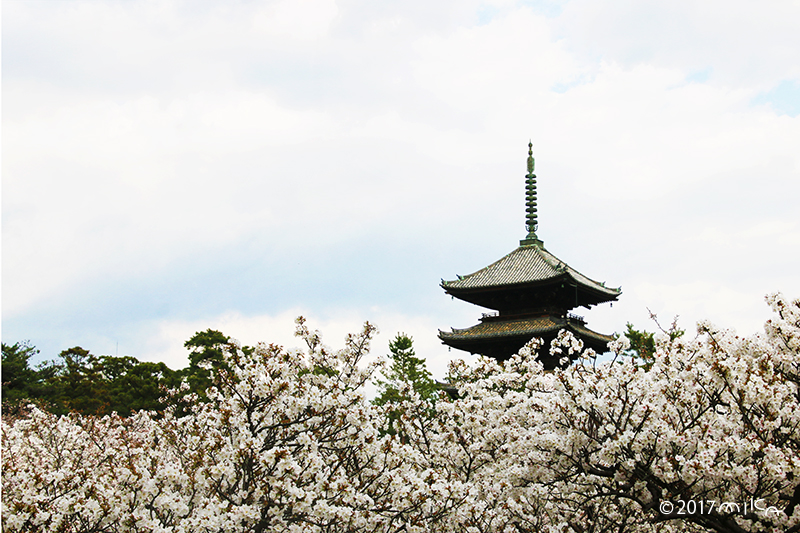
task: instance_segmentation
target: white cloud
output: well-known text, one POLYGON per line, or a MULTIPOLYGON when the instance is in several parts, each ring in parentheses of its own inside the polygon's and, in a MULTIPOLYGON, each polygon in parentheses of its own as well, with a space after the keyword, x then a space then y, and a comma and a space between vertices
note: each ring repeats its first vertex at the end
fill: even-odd
MULTIPOLYGON (((435 328, 466 327, 481 310, 436 304, 437 280, 480 268, 511 250, 522 235, 525 144, 532 137, 540 186, 541 233, 549 249, 586 274, 624 287, 616 307, 586 313, 591 328, 617 331, 650 305, 697 318, 704 312, 746 327, 764 320, 763 291, 797 292, 798 226, 793 200, 800 191, 800 119, 774 110, 757 99, 784 80, 800 78, 794 4, 778 2, 755 11, 746 3, 564 2, 552 9, 547 5, 408 2, 399 5, 308 0, 232 4, 173 2, 4 3, 3 312, 7 335, 38 337, 63 350, 63 334, 47 322, 73 299, 80 308, 98 307, 97 292, 113 285, 159 296, 161 305, 146 305, 122 290, 106 314, 117 330, 142 326, 137 354, 174 358, 189 330, 211 327, 202 317, 248 331, 268 330, 299 304, 283 293, 307 289, 330 316, 351 314, 366 287, 373 287, 375 304, 402 316, 388 324, 427 324, 412 335, 434 352, 435 328), (429 292, 403 285, 432 268, 429 292), (232 298, 230 292, 240 276, 253 292, 232 298), (402 247, 415 257, 401 265, 402 247)), ((83 339, 114 338, 89 321, 83 339)))
POLYGON ((589 59, 600 58, 629 65, 644 64, 683 70, 687 75, 710 69, 710 82, 728 86, 769 87, 788 75, 796 77, 800 74, 800 50, 794 21, 800 16, 800 7, 797 3, 778 0, 756 4, 742 1, 736 2, 717 0, 698 2, 687 0, 668 2, 632 0, 573 1, 565 2, 562 14, 555 22, 557 35, 563 39, 569 50, 589 59))
POLYGON ((335 0, 283 0, 276 2, 269 3, 258 9, 253 18, 253 24, 257 32, 263 32, 267 38, 275 39, 298 40, 319 40, 327 35, 338 14, 338 10, 335 0))

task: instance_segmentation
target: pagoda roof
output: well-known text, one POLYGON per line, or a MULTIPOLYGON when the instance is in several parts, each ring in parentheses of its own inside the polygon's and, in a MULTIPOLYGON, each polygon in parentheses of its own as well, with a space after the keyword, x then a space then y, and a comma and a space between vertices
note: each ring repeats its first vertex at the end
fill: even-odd
POLYGON ((540 241, 534 244, 524 244, 494 263, 475 272, 452 281, 442 281, 441 285, 447 293, 457 297, 465 293, 480 292, 491 290, 516 288, 535 285, 540 286, 569 280, 571 285, 576 285, 592 295, 593 303, 616 300, 621 292, 621 288, 606 287, 604 283, 595 281, 582 274, 562 261, 545 249, 540 241))
POLYGON ((543 336, 548 337, 562 329, 569 330, 578 337, 587 341, 589 345, 605 344, 615 339, 611 336, 596 332, 586 327, 582 320, 570 318, 562 318, 549 315, 505 320, 487 320, 469 328, 461 329, 452 328, 451 332, 439 331, 439 338, 447 344, 455 345, 465 341, 472 341, 525 336, 530 338, 543 336))

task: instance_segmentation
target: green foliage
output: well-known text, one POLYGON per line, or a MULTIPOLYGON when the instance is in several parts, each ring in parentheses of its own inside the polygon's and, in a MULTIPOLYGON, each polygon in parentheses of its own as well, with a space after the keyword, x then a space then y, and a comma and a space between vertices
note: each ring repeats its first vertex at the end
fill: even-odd
MULTIPOLYGON (((428 402, 432 408, 438 395, 438 389, 423 359, 416 357, 413 347, 413 339, 404 333, 398 333, 394 340, 389 345, 389 366, 380 372, 384 379, 376 381, 380 394, 375 398, 374 403, 379 406, 389 405, 401 402, 409 398, 410 391, 416 394, 422 399, 428 402)), ((396 409, 390 409, 388 413, 387 433, 395 434, 394 423, 402 413, 396 409)))
POLYGON ((2 342, 2 386, 3 412, 6 413, 11 406, 17 404, 22 400, 32 398, 36 393, 38 382, 38 377, 36 371, 30 367, 29 362, 30 358, 38 353, 37 349, 31 345, 29 341, 22 341, 9 346, 2 342))
POLYGON ((75 411, 85 414, 105 414, 108 407, 107 402, 107 384, 99 372, 97 357, 81 347, 77 346, 63 351, 59 355, 64 362, 64 371, 58 380, 59 388, 57 402, 68 411, 75 411))
POLYGON ((213 384, 213 374, 220 369, 228 369, 222 354, 230 342, 230 338, 219 331, 210 329, 203 332, 198 332, 183 344, 190 350, 189 359, 190 363, 188 368, 184 370, 184 375, 192 391, 197 393, 201 398, 206 399, 205 391, 213 384))
POLYGON ((378 380, 377 384, 382 393, 376 400, 377 405, 382 405, 391 399, 402 398, 401 391, 409 388, 424 399, 432 401, 437 396, 435 383, 423 359, 416 357, 413 347, 413 339, 402 332, 389 344, 390 355, 389 353, 390 366, 380 372, 385 380, 378 380))
MULTIPOLYGON (((630 355, 639 361, 639 365, 646 370, 650 369, 654 361, 655 347, 655 334, 651 332, 636 330, 631 323, 627 323, 625 335, 630 343, 630 355)), ((661 331, 669 336, 671 342, 682 336, 686 332, 677 327, 677 318, 672 324, 669 330, 664 330, 658 323, 655 316, 651 314, 651 318, 655 321, 661 331)))
POLYGON ((105 400, 107 405, 107 410, 115 412, 123 416, 129 416, 133 411, 148 410, 160 411, 167 406, 162 400, 165 395, 166 390, 177 388, 180 384, 180 373, 171 370, 163 362, 141 362, 130 356, 122 357, 104 356, 99 359, 99 370, 107 384, 105 400))
POLYGON ((654 333, 636 330, 631 323, 627 323, 625 335, 630 343, 630 351, 632 356, 640 362, 640 366, 649 369, 653 363, 653 357, 655 350, 654 333))
POLYGON ((162 410, 166 407, 161 400, 167 389, 177 388, 180 384, 180 374, 169 369, 164 363, 141 362, 133 357, 96 356, 81 347, 75 347, 62 351, 59 355, 59 360, 43 362, 35 368, 31 368, 28 359, 39 351, 26 342, 3 346, 3 414, 10 415, 16 414, 22 405, 33 402, 55 414, 66 414, 70 412, 92 415, 104 415, 115 412, 125 417, 138 410, 162 410))
MULTIPOLYGON (((103 415, 115 413, 125 417, 139 410, 162 411, 170 404, 181 405, 188 395, 195 394, 202 400, 207 399, 206 390, 212 385, 219 372, 229 369, 223 355, 227 350, 235 354, 237 348, 228 336, 217 330, 210 329, 195 333, 184 345, 189 351, 189 366, 174 372, 163 363, 143 362, 131 356, 97 356, 79 346, 63 350, 55 360, 43 362, 32 368, 30 359, 40 352, 27 341, 2 346, 2 399, 4 415, 13 415, 29 403, 36 403, 42 408, 59 415, 75 412, 86 415, 103 415), (167 398, 167 391, 179 389, 182 382, 187 382, 188 388, 167 398)), ((381 383, 383 393, 376 402, 382 405, 390 401, 397 402, 405 399, 401 391, 412 390, 431 403, 436 396, 436 388, 423 360, 415 356, 411 338, 401 334, 390 345, 392 365, 384 374, 386 381, 381 383)), ((334 377, 338 371, 324 366, 317 366, 306 372, 334 377)), ((253 353, 253 348, 245 346, 240 349, 246 354, 253 353)))

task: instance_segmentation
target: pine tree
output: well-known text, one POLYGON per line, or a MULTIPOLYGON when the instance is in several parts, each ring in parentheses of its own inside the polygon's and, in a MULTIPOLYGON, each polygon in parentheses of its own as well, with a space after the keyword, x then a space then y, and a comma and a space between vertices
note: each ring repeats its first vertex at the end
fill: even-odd
MULTIPOLYGON (((432 411, 433 404, 438 396, 438 390, 431 374, 427 369, 424 359, 416 357, 413 347, 413 339, 404 333, 398 333, 394 340, 389 345, 390 355, 389 353, 390 365, 381 371, 383 379, 376 382, 380 392, 374 403, 379 406, 396 403, 409 399, 407 390, 417 394, 421 399, 430 404, 428 411, 432 411)), ((401 415, 400 409, 391 409, 388 413, 388 422, 386 431, 391 434, 396 434, 393 421, 398 419, 401 415)))

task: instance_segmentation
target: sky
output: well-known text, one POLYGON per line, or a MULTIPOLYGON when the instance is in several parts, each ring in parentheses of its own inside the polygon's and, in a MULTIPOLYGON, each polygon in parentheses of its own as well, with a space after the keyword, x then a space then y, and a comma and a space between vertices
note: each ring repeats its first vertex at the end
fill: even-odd
POLYGON ((436 331, 473 326, 485 310, 445 295, 438 283, 479 270, 513 250, 525 236, 524 188, 528 141, 532 141, 539 187, 539 235, 548 250, 585 275, 623 290, 618 303, 577 310, 597 332, 622 332, 627 322, 652 331, 651 310, 665 327, 676 315, 685 330, 701 318, 748 335, 759 331, 770 314, 763 296, 776 291, 800 298, 800 10, 798 1, 463 0, 89 1, 4 1, 2 8, 2 339, 6 344, 29 339, 46 360, 77 344, 97 355, 129 355, 179 368, 188 364, 183 343, 197 331, 216 328, 250 346, 262 341, 296 347, 293 318, 303 314, 333 348, 367 319, 381 330, 372 347, 378 357, 398 331, 409 334, 436 378, 443 379, 448 361, 465 355, 442 345, 436 331))

